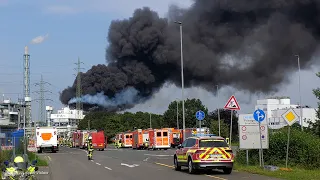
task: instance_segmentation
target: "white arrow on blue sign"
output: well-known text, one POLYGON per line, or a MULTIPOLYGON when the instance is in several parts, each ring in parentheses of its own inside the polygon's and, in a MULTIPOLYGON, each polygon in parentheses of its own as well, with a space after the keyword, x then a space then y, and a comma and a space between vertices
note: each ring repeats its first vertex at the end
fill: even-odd
POLYGON ((259 109, 255 110, 257 111, 254 111, 253 115, 254 119, 258 122, 261 122, 265 120, 265 112, 263 110, 259 109))
POLYGON ((197 120, 202 121, 205 117, 205 113, 202 111, 200 110, 196 112, 196 116, 197 120))

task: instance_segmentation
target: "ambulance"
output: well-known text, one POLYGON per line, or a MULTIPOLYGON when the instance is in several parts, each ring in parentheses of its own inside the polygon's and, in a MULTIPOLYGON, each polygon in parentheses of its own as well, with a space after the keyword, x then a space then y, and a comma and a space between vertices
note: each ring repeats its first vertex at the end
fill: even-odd
POLYGON ((36 130, 36 146, 38 153, 42 153, 44 149, 45 150, 49 150, 54 153, 57 151, 58 151, 58 140, 57 131, 56 127, 37 127, 36 130))

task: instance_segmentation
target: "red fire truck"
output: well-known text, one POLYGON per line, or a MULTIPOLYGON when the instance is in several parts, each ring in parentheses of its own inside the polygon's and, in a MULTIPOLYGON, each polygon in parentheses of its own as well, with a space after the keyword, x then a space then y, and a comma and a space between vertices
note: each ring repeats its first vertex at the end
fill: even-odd
POLYGON ((105 147, 106 149, 107 143, 107 137, 105 137, 104 132, 105 131, 100 131, 98 132, 90 132, 90 136, 92 137, 92 144, 94 149, 98 149, 99 151, 103 151, 104 149, 105 147))

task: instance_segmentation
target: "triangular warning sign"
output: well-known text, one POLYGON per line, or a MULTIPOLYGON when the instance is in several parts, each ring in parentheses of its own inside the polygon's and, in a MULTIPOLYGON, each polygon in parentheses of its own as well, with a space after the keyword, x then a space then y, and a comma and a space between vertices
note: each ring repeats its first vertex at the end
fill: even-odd
POLYGON ((225 106, 224 107, 225 109, 234 110, 240 110, 240 107, 234 95, 232 95, 229 99, 225 106))

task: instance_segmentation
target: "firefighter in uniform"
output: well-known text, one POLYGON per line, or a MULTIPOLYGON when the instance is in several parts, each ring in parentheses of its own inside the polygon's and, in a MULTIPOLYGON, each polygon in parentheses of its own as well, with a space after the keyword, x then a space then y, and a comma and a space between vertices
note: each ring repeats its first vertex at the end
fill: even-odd
POLYGON ((90 137, 92 136, 88 137, 87 147, 88 151, 88 160, 91 160, 93 155, 93 150, 92 137, 90 137))

